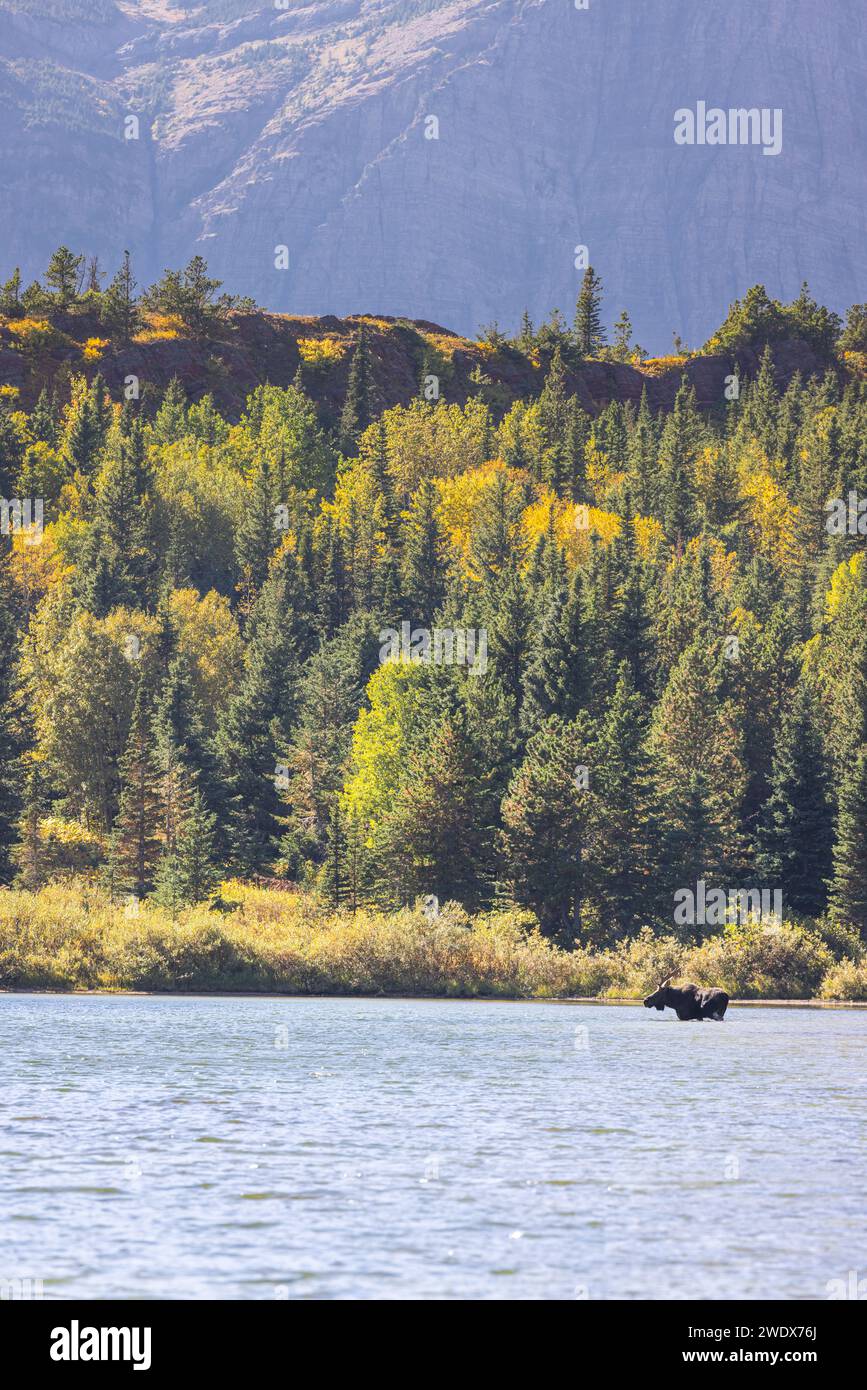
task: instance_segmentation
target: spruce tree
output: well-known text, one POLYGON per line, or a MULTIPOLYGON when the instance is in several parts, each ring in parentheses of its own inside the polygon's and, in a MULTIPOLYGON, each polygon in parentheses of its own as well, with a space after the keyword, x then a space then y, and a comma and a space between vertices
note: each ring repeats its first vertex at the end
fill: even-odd
POLYGON ((862 744, 854 753, 846 770, 840 790, 833 858, 833 872, 829 887, 829 911, 832 919, 858 931, 867 943, 867 744, 862 744))
POLYGON ((696 526, 695 480, 694 469, 702 428, 696 405, 694 390, 684 375, 671 412, 666 419, 660 440, 659 453, 662 518, 667 538, 680 554, 696 526))
POLYGON ((141 900, 150 890, 158 858, 161 803, 158 772, 156 768, 151 723, 150 701, 144 680, 139 679, 127 746, 119 766, 121 789, 118 814, 114 827, 112 858, 117 884, 141 900))
POLYGON ((589 777, 589 788, 592 794, 593 824, 587 869, 603 932, 610 938, 623 937, 654 921, 658 911, 659 895, 658 869, 662 834, 654 769, 646 745, 648 730, 646 707, 634 687, 629 664, 622 662, 612 699, 599 726, 598 740, 589 777))
POLYGON ((549 595, 540 623, 534 627, 531 649, 523 679, 522 727, 531 734, 554 713, 569 722, 589 700, 591 654, 587 647, 587 636, 584 625, 584 596, 581 572, 576 568, 564 601, 563 592, 555 591, 549 595))
POLYGON ((492 843, 491 822, 494 810, 486 788, 487 779, 460 715, 447 718, 425 748, 411 757, 405 778, 391 808, 375 832, 375 855, 387 895, 394 901, 410 902, 419 895, 434 894, 441 902, 455 900, 470 908, 479 904, 490 890, 492 843))
POLYGON ((818 917, 824 912, 827 899, 826 883, 830 876, 833 835, 832 813, 821 741, 816 727, 814 710, 807 686, 803 682, 797 687, 791 706, 784 719, 775 748, 770 783, 770 794, 761 811, 756 866, 766 887, 782 890, 786 913, 796 917, 818 917))
POLYGON ((602 281, 591 266, 585 270, 576 305, 574 332, 575 343, 580 354, 584 357, 594 357, 605 342, 605 334, 601 321, 602 281))
POLYGON ((417 624, 430 626, 445 597, 447 570, 447 541, 438 517, 439 494, 431 479, 423 479, 415 493, 402 523, 401 536, 402 541, 401 586, 407 608, 406 617, 417 624))
POLYGON ((84 255, 75 255, 65 246, 60 246, 51 256, 45 275, 45 281, 53 292, 57 306, 64 310, 75 300, 79 287, 84 259, 84 255))
POLYGON ((23 752, 24 732, 14 698, 16 671, 20 649, 18 637, 19 607, 9 569, 11 543, 6 536, 0 536, 0 745, 4 751, 0 763, 0 884, 7 884, 12 874, 12 849, 17 837, 17 825, 20 808, 20 791, 17 774, 16 756, 23 752))
POLYGON ((589 796, 581 770, 593 764, 591 729, 586 717, 569 723, 554 715, 530 738, 524 760, 512 778, 502 806, 502 828, 499 835, 501 871, 515 901, 534 910, 545 935, 560 935, 570 943, 578 938, 581 925, 581 907, 585 892, 584 854, 588 826, 589 796))
POLYGON ((129 251, 124 251, 122 265, 103 293, 100 308, 100 315, 111 336, 123 343, 129 343, 140 327, 142 321, 135 294, 136 282, 132 274, 129 251))
POLYGON ((218 735, 218 746, 227 797, 226 835, 231 866, 245 874, 262 872, 274 858, 281 831, 281 803, 275 775, 289 741, 297 706, 297 686, 303 654, 304 632, 298 609, 299 587, 296 558, 288 547, 280 550, 249 620, 247 657, 241 682, 222 719, 218 735))
POLYGON ((341 451, 348 456, 356 454, 359 437, 371 422, 373 413, 372 404, 372 386, 369 355, 363 322, 359 327, 348 378, 347 391, 341 415, 339 433, 341 451))

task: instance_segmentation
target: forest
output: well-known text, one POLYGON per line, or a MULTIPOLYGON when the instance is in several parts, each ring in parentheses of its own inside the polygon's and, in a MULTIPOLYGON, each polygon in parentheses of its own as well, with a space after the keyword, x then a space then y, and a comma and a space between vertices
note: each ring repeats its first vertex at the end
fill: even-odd
POLYGON ((0 907, 67 886, 90 902, 182 922, 191 910, 232 915, 232 891, 300 895, 312 913, 336 913, 349 934, 355 914, 415 912, 417 922, 513 912, 543 951, 616 953, 657 938, 699 951, 748 925, 737 895, 781 895, 783 927, 866 981, 867 889, 867 305, 853 305, 845 323, 803 291, 791 305, 776 304, 759 285, 734 304, 702 352, 729 358, 732 366, 716 408, 700 409, 685 373, 668 411, 616 398, 591 415, 567 389, 567 372, 593 360, 645 363, 623 312, 607 345, 599 276, 586 271, 571 326, 558 314, 509 338, 493 325, 479 340, 488 357, 528 358, 544 373, 538 395, 506 402, 480 370, 466 400, 449 400, 447 352, 440 339, 420 358, 417 396, 385 407, 374 383, 363 319, 359 319, 339 419, 325 418, 310 391, 310 374, 330 370, 326 336, 290 385, 258 384, 235 419, 173 380, 158 396, 135 378, 112 400, 99 366, 107 354, 168 333, 197 340, 227 330, 242 305, 221 294, 200 258, 139 294, 127 260, 105 289, 98 267, 60 247, 43 281, 24 289, 15 275, 0 289, 0 322, 37 369, 44 346, 80 313, 100 320, 79 370, 45 384, 27 410, 16 386, 0 386, 0 738, 0 907), (809 344, 823 370, 781 382, 774 353, 791 341, 809 344), (676 903, 719 891, 725 911, 676 915, 676 903), (737 366, 747 348, 762 354, 751 380, 737 366))

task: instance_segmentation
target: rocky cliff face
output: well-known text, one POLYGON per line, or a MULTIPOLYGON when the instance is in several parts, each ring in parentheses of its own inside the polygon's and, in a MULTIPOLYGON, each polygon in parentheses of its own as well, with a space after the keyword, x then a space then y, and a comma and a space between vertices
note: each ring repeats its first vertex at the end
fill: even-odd
POLYGON ((0 230, 5 257, 32 279, 60 240, 97 254, 108 269, 129 246, 140 281, 201 252, 229 288, 276 310, 307 314, 369 312, 431 317, 468 333, 494 318, 511 329, 526 306, 537 319, 557 304, 570 316, 580 276, 573 248, 585 245, 606 286, 609 324, 623 306, 630 310, 638 339, 654 352, 668 349, 674 329, 694 346, 710 335, 731 299, 758 280, 779 297, 793 298, 805 277, 818 298, 838 309, 864 296, 867 266, 864 238, 867 37, 858 0, 763 0, 699 6, 694 0, 589 0, 585 11, 569 0, 334 0, 318 4, 254 0, 0 0, 0 184, 0 230), (777 108, 783 112, 783 151, 767 158, 760 145, 676 145, 673 113, 702 101, 709 106, 777 108), (277 247, 288 248, 288 270, 274 266, 277 247), (127 139, 130 115, 138 118, 138 138, 127 139))

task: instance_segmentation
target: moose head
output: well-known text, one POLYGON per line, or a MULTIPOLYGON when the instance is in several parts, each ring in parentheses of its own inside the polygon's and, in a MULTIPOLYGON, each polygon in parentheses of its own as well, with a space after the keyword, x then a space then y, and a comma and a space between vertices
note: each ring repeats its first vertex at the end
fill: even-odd
POLYGON ((659 985, 654 993, 645 998, 644 1003, 644 1008, 655 1008, 659 1011, 663 1011, 668 1002, 668 986, 670 981, 673 977, 670 975, 659 985))

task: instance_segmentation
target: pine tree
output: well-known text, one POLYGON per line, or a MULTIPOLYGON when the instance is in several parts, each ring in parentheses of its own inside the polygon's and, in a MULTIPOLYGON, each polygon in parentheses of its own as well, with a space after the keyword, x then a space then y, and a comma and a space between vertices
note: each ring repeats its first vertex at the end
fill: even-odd
POLYGON ((348 865, 348 849, 346 817, 340 804, 340 798, 336 795, 331 797, 327 824, 325 858, 323 868, 322 881, 329 905, 336 911, 341 907, 347 895, 348 865))
POLYGON ((684 375, 671 412, 666 419, 659 445, 662 518, 667 537, 678 552, 682 551, 696 524, 695 487, 694 469, 701 429, 694 392, 684 375))
POLYGON ((372 420, 372 386, 369 355, 363 322, 359 328, 349 373, 346 397, 341 415, 339 432, 341 451, 348 456, 353 456, 356 452, 359 438, 372 420))
POLYGON ((304 632, 298 604, 299 585, 296 558, 288 546, 279 553, 253 610, 247 630, 247 660, 239 688, 223 717, 218 736, 218 748, 224 775, 227 799, 226 831, 231 865, 244 874, 261 872, 275 856, 281 828, 281 803, 275 778, 282 751, 288 746, 297 708, 297 685, 303 652, 304 632))
POLYGON ((857 930, 867 942, 867 744, 862 744, 854 753, 840 789, 835 841, 833 853, 833 872, 830 884, 829 907, 831 919, 857 930))
POLYGON ((471 908, 484 897, 491 866, 491 819, 494 809, 486 790, 486 778, 467 733, 465 721, 458 716, 447 718, 426 748, 411 757, 406 776, 391 808, 375 834, 375 856, 390 899, 407 903, 422 894, 433 894, 442 902, 454 899, 471 908))
POLYGON ((259 591, 267 576, 269 561, 281 536, 276 526, 276 507, 279 501, 273 471, 267 456, 261 455, 252 468, 249 491, 245 499, 243 514, 236 541, 236 555, 239 566, 255 592, 259 591))
POLYGON ((630 480, 638 513, 645 516, 657 514, 659 502, 658 493, 657 448, 656 433, 648 402, 646 384, 643 388, 638 412, 629 435, 628 448, 628 465, 630 480))
POLYGON ((173 377, 166 388, 161 405, 154 422, 154 434, 158 442, 168 444, 172 443, 182 438, 188 433, 187 416, 188 406, 186 393, 178 377, 173 377))
POLYGON ((803 681, 797 688, 790 710, 784 719, 777 741, 772 765, 770 794, 762 809, 758 838, 757 868, 768 887, 782 890, 786 911, 796 917, 819 917, 826 908, 826 884, 830 876, 833 835, 832 814, 822 748, 809 692, 803 681))
POLYGON ((121 789, 118 814, 114 827, 112 860, 117 884, 141 899, 150 891, 159 850, 158 834, 161 808, 158 774, 156 770, 148 695, 144 681, 139 680, 126 750, 120 763, 121 789))
POLYGON ((65 246, 60 246, 51 256, 45 275, 46 283, 54 293, 56 303, 62 309, 68 308, 78 295, 84 259, 83 255, 75 255, 65 246))
POLYGON ((46 877, 46 868, 41 829, 41 822, 47 808, 44 764, 29 750, 24 756, 22 767, 23 790, 21 796, 21 813, 17 841, 12 852, 12 858, 17 867, 17 882, 23 889, 34 892, 42 886, 46 877))
POLYGON ((200 789, 209 809, 215 812, 222 807, 223 791, 210 741, 205 731, 203 715, 195 692, 189 659, 181 652, 176 652, 170 659, 166 678, 155 704, 152 726, 154 745, 154 765, 159 777, 159 792, 161 800, 161 837, 165 853, 175 850, 180 827, 189 809, 191 794, 200 789))
POLYGON ((122 265, 103 294, 100 309, 100 315, 111 336, 124 343, 130 342, 140 327, 142 321, 135 294, 136 284, 131 268, 130 255, 128 251, 124 251, 122 265))
POLYGON ((602 282, 592 267, 587 268, 584 274, 576 305, 574 332, 575 343, 580 354, 585 357, 593 357, 605 342, 605 334, 601 321, 602 282))
POLYGON ((15 491, 15 484, 19 474, 23 457, 23 447, 19 433, 9 412, 4 405, 0 405, 0 498, 7 499, 11 498, 15 491))
POLYGON ((17 318, 23 315, 24 310, 21 301, 21 277, 20 268, 16 267, 10 279, 0 286, 0 313, 9 318, 17 318))
POLYGON ((554 715, 529 740, 525 758, 513 777, 502 805, 502 828, 499 835, 502 872, 515 901, 535 910, 545 935, 561 934, 567 941, 575 941, 580 933, 582 900, 585 893, 584 855, 590 801, 580 773, 592 763, 590 726, 585 718, 569 723, 554 715))
POLYGON ((34 439, 46 442, 53 447, 57 444, 59 436, 59 417, 56 394, 53 390, 50 395, 47 387, 43 387, 29 419, 30 430, 34 439))
POLYGON ((439 495, 431 479, 423 479, 414 495, 402 526, 401 588, 406 601, 408 618, 417 623, 430 626, 445 597, 447 570, 447 539, 438 518, 439 495))
POLYGON ((604 930, 615 937, 623 937, 655 919, 658 909, 659 880, 657 875, 661 834, 661 826, 653 766, 646 748, 648 725, 643 700, 635 690, 629 665, 624 661, 619 668, 617 685, 599 729, 599 736, 588 780, 593 802, 593 830, 588 858, 588 873, 604 930))
POLYGON ((181 821, 174 849, 161 863, 157 873, 155 899, 176 911, 178 905, 193 905, 206 899, 213 891, 219 881, 216 857, 216 816, 208 809, 200 790, 193 788, 181 821))
POLYGON ((553 714, 558 714, 569 723, 589 699, 590 679, 588 665, 589 661, 584 624, 584 597, 581 571, 576 569, 564 603, 562 592, 555 591, 548 596, 541 623, 534 627, 532 646, 525 673, 521 725, 531 733, 553 714))

